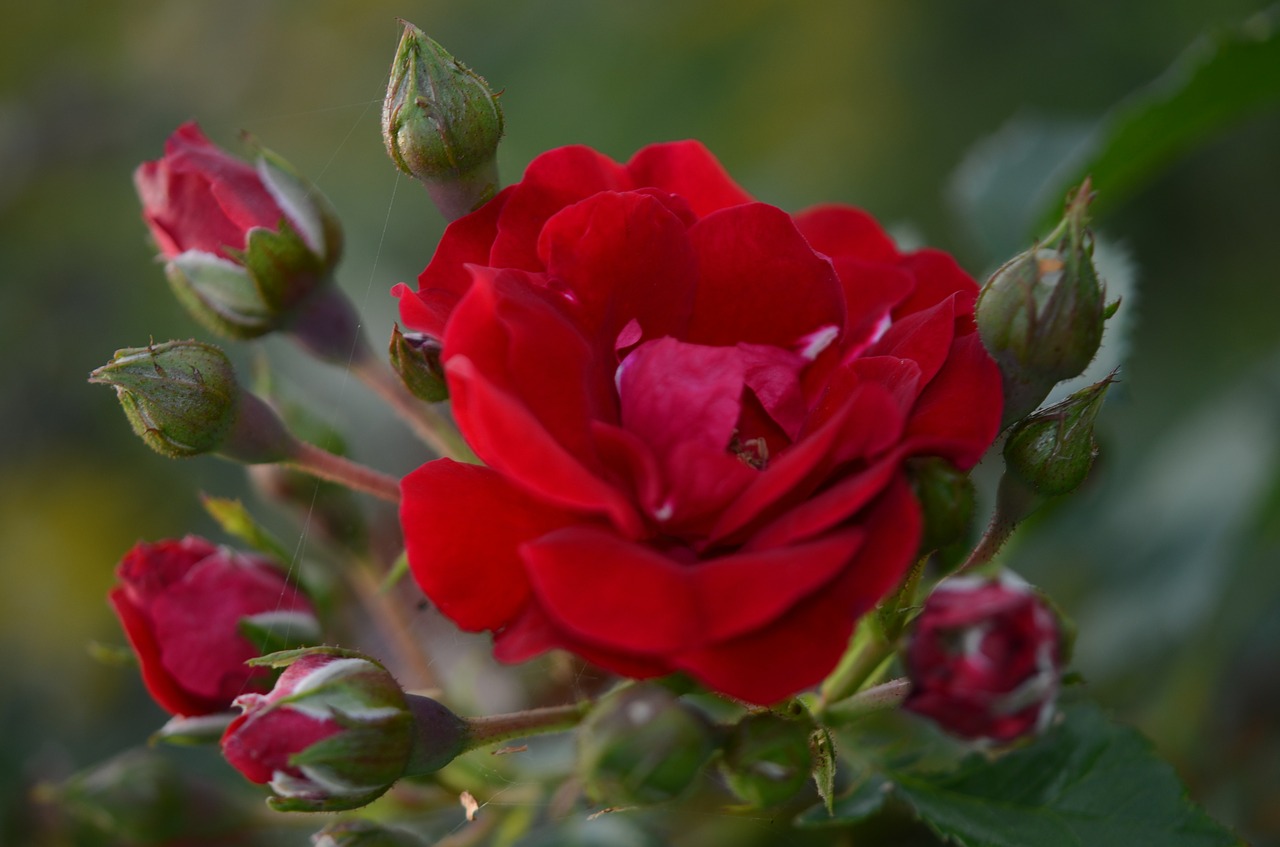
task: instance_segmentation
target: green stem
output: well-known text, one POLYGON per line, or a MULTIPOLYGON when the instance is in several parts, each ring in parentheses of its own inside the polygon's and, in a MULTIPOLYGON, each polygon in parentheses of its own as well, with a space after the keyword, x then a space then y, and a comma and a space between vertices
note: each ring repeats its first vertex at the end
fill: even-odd
POLYGON ((815 714, 821 714, 833 704, 852 696, 876 674, 893 653, 895 646, 884 637, 873 615, 866 615, 859 623, 849 649, 833 673, 822 683, 819 699, 814 710, 815 714))
POLYGON ((465 749, 472 750, 484 746, 530 736, 564 731, 575 727, 587 714, 593 705, 589 700, 563 706, 547 707, 501 715, 466 718, 470 736, 465 749))
POLYGON ((898 707, 904 702, 911 689, 910 681, 905 678, 898 678, 864 690, 842 702, 827 709, 823 716, 823 722, 828 726, 847 725, 862 717, 876 712, 898 707))
POLYGON ((998 488, 996 506, 990 522, 978 544, 963 563, 953 572, 958 574, 986 564, 993 560, 1020 522, 1035 511, 1045 500, 1038 494, 1007 472, 1002 477, 998 488))

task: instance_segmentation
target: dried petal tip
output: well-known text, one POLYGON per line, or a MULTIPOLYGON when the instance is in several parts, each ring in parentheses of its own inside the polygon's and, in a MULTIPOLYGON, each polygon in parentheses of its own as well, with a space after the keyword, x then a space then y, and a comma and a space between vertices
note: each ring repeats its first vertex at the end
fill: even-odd
POLYGON ((452 220, 471 212, 492 197, 497 191, 496 150, 503 132, 503 119, 497 96, 485 81, 412 24, 402 21, 404 29, 393 64, 383 109, 382 130, 388 154, 399 170, 424 182, 445 218, 452 220))
POLYGON ((1017 421, 1035 409, 1058 382, 1078 376, 1092 361, 1100 345, 1106 318, 1105 289, 1093 264, 1093 238, 1087 229, 1088 205, 1093 197, 1088 180, 1070 198, 1062 222, 1042 243, 1010 260, 993 274, 983 288, 977 307, 976 321, 984 345, 999 365, 1004 379, 1005 424, 1017 421))

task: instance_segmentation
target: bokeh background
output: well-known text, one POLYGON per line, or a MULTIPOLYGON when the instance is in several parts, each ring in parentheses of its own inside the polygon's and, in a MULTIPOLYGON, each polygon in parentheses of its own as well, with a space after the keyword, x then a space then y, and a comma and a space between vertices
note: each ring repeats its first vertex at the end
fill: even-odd
MULTIPOLYGON (((443 226, 421 189, 389 166, 378 133, 380 102, 401 16, 418 24, 503 90, 508 132, 499 161, 508 180, 542 149, 586 142, 622 160, 649 141, 700 137, 755 196, 792 210, 825 200, 860 204, 905 236, 952 250, 977 277, 1005 257, 965 219, 962 175, 993 159, 973 152, 1003 126, 1005 142, 1025 123, 1084 125, 1160 74, 1201 31, 1247 18, 1263 6, 1249 0, 1053 0, 1036 4, 942 0, 540 0, 221 0, 217 3, 64 0, 56 3, 5 3, 0 34, 0 684, 0 842, 24 843, 40 815, 28 791, 141 741, 162 719, 133 672, 93 659, 89 645, 123 643, 104 600, 116 560, 136 540, 215 532, 194 492, 253 499, 241 469, 209 458, 174 463, 150 453, 129 432, 111 392, 84 382, 119 347, 206 334, 172 301, 146 239, 129 176, 138 162, 158 156, 168 132, 191 117, 226 146, 246 129, 317 181, 344 219, 349 244, 339 277, 380 347, 394 317, 388 289, 424 266, 443 226)), ((1280 210, 1280 109, 1242 121, 1164 167, 1139 190, 1108 205, 1098 225, 1119 270, 1131 266, 1137 287, 1126 295, 1127 361, 1100 425, 1104 456, 1085 492, 1038 518, 1009 552, 1009 564, 1046 588, 1081 625, 1077 663, 1092 696, 1147 733, 1212 813, 1262 844, 1280 843, 1280 278, 1275 257, 1280 210)), ((262 345, 294 387, 350 435, 357 457, 395 474, 410 470, 425 457, 360 386, 298 358, 284 343, 262 345)))

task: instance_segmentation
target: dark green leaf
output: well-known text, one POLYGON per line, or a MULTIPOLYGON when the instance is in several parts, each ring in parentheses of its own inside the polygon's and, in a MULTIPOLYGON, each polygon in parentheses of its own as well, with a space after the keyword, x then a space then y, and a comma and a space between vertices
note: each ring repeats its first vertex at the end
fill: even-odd
POLYGON ((1079 706, 1067 710, 1065 721, 1031 744, 993 761, 979 754, 968 757, 955 771, 944 773, 892 773, 895 796, 908 804, 925 823, 940 835, 966 847, 1176 847, 1231 847, 1243 843, 1186 798, 1186 792, 1170 766, 1154 756, 1149 743, 1137 731, 1111 724, 1095 707, 1079 706))
POLYGON ((885 801, 890 783, 878 774, 868 774, 866 778, 857 783, 854 788, 835 800, 829 809, 826 804, 818 804, 800 815, 796 820, 797 825, 806 828, 816 828, 837 825, 847 825, 863 821, 881 810, 885 801))

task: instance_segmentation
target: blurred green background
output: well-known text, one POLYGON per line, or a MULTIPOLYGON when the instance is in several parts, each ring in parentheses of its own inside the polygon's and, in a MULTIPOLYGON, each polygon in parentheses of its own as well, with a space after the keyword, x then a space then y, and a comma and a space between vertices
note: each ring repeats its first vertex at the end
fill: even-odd
MULTIPOLYGON (((136 540, 215 532, 194 491, 250 498, 241 469, 208 458, 174 463, 150 453, 129 433, 112 393, 84 381, 116 348, 205 333, 172 300, 146 240, 129 177, 179 122, 196 117, 214 140, 231 147, 247 129, 317 182, 343 217, 349 244, 339 276, 380 348, 395 314, 387 290, 423 267, 443 226, 421 190, 389 166, 378 133, 380 100, 401 17, 415 22, 502 90, 508 130, 499 161, 509 180, 540 150, 583 142, 623 160, 644 143, 697 136, 756 197, 792 210, 825 200, 860 204, 899 232, 951 250, 978 277, 1002 259, 957 210, 955 170, 991 134, 1037 121, 1070 128, 1092 120, 1159 74, 1205 29, 1241 20, 1263 7, 1247 0, 1057 0, 1035 4, 942 0, 787 2, 783 0, 366 0, 222 0, 217 2, 6 3, 0 37, 0 339, 5 365, 0 403, 0 639, 0 841, 19 844, 37 817, 26 796, 33 782, 57 778, 142 740, 162 719, 133 674, 92 660, 87 644, 123 642, 104 600, 116 559, 136 540)), ((1136 270, 1137 292, 1126 297, 1130 356, 1102 417, 1103 462, 1083 494, 1050 510, 1010 552, 1009 563, 1048 590, 1081 625, 1077 665, 1095 698, 1148 733, 1212 813, 1262 844, 1280 842, 1280 277, 1274 255, 1280 214, 1280 111, 1271 108, 1241 122, 1164 167, 1144 188, 1109 205, 1097 227, 1136 270)), ((425 458, 362 388, 302 360, 274 339, 264 346, 294 383, 351 435, 357 458, 401 474, 425 458)))

